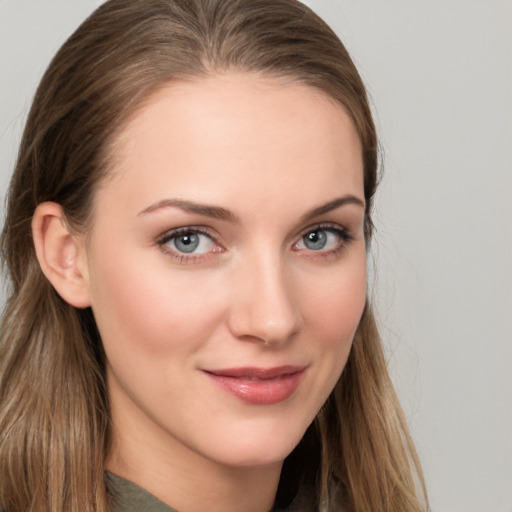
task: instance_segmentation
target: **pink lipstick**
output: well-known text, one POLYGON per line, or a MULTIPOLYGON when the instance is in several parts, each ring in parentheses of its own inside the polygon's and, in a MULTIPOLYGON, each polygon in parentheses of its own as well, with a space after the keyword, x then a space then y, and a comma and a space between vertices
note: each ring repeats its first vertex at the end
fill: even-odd
POLYGON ((293 394, 299 385, 306 367, 289 365, 271 368, 261 368, 249 367, 225 369, 203 370, 209 378, 222 388, 244 402, 255 405, 270 405, 284 401, 293 394))

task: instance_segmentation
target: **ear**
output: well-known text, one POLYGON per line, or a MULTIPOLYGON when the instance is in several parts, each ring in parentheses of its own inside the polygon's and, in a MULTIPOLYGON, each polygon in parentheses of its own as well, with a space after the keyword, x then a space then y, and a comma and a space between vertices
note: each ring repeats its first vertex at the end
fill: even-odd
POLYGON ((44 202, 37 207, 32 220, 32 231, 36 254, 41 269, 54 288, 65 301, 78 308, 84 308, 90 306, 90 300, 87 263, 84 236, 76 233, 72 233, 66 222, 62 207, 56 203, 50 202, 44 202))

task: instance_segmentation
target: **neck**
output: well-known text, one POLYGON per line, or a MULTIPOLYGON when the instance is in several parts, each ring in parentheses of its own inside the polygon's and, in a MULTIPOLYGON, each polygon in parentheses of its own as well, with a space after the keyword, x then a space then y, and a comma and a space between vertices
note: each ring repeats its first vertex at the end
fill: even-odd
POLYGON ((141 436, 136 430, 127 431, 127 424, 123 423, 122 432, 114 427, 112 449, 105 468, 111 472, 135 483, 174 509, 180 512, 200 512, 207 510, 214 512, 239 512, 242 502, 245 512, 267 512, 271 510, 274 502, 282 466, 282 462, 259 466, 235 466, 225 465, 209 459, 178 443, 169 442, 169 438, 159 440, 156 436, 141 436))
POLYGON ((273 506, 282 464, 262 467, 223 467, 213 462, 203 461, 199 464, 184 464, 182 460, 173 460, 160 457, 156 462, 153 458, 150 463, 135 453, 129 454, 124 452, 122 457, 114 451, 107 464, 108 470, 137 484, 171 507, 180 512, 198 512, 206 510, 213 512, 238 512, 242 503, 246 512, 269 512, 273 506))

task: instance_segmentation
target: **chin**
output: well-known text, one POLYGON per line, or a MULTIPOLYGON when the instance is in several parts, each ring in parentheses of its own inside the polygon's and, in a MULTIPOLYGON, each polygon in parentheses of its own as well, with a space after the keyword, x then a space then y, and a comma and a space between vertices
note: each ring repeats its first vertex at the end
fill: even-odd
POLYGON ((275 432, 264 435, 261 434, 252 436, 246 436, 243 443, 240 438, 235 442, 230 443, 230 448, 229 453, 218 454, 218 458, 224 459, 224 463, 229 466, 238 467, 260 467, 278 464, 281 464, 288 455, 296 448, 303 436, 304 432, 294 433, 282 429, 277 436, 275 432))

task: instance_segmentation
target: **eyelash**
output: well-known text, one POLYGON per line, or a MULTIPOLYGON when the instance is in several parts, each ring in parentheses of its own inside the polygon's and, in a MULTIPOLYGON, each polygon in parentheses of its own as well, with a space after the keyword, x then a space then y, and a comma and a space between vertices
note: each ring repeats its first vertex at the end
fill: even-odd
POLYGON ((301 242, 307 234, 317 231, 324 231, 335 235, 339 238, 339 242, 334 249, 328 250, 317 250, 317 251, 305 249, 294 249, 297 251, 304 251, 311 253, 306 257, 313 257, 328 258, 335 257, 346 248, 347 245, 354 240, 354 236, 349 232, 351 231, 334 224, 324 223, 309 227, 301 232, 299 239, 294 245, 294 247, 301 242))
POLYGON ((157 239, 156 243, 163 251, 177 262, 183 264, 196 262, 197 263, 207 258, 211 252, 223 252, 222 248, 218 242, 212 231, 205 227, 193 226, 189 226, 185 227, 177 228, 167 232, 157 239), (169 242, 174 239, 184 235, 190 235, 195 234, 203 235, 211 239, 214 244, 218 246, 221 250, 216 250, 205 253, 194 254, 192 253, 188 254, 179 252, 166 247, 169 242))
MULTIPOLYGON (((156 243, 163 251, 177 262, 182 264, 193 263, 198 263, 209 257, 213 251, 217 253, 223 252, 224 250, 217 240, 213 232, 207 228, 196 226, 189 226, 174 229, 165 233, 155 241, 156 243), (190 235, 195 234, 203 235, 211 239, 213 243, 220 249, 197 254, 189 253, 191 254, 182 253, 166 247, 170 241, 183 235, 190 235)), ((334 257, 340 253, 354 238, 352 234, 348 230, 337 225, 329 224, 319 224, 306 228, 299 236, 299 240, 293 244, 295 252, 304 252, 312 253, 306 257, 316 257, 325 258, 334 257), (318 250, 295 248, 303 240, 306 235, 316 231, 324 231, 335 235, 339 238, 339 242, 335 248, 330 250, 318 250)))

